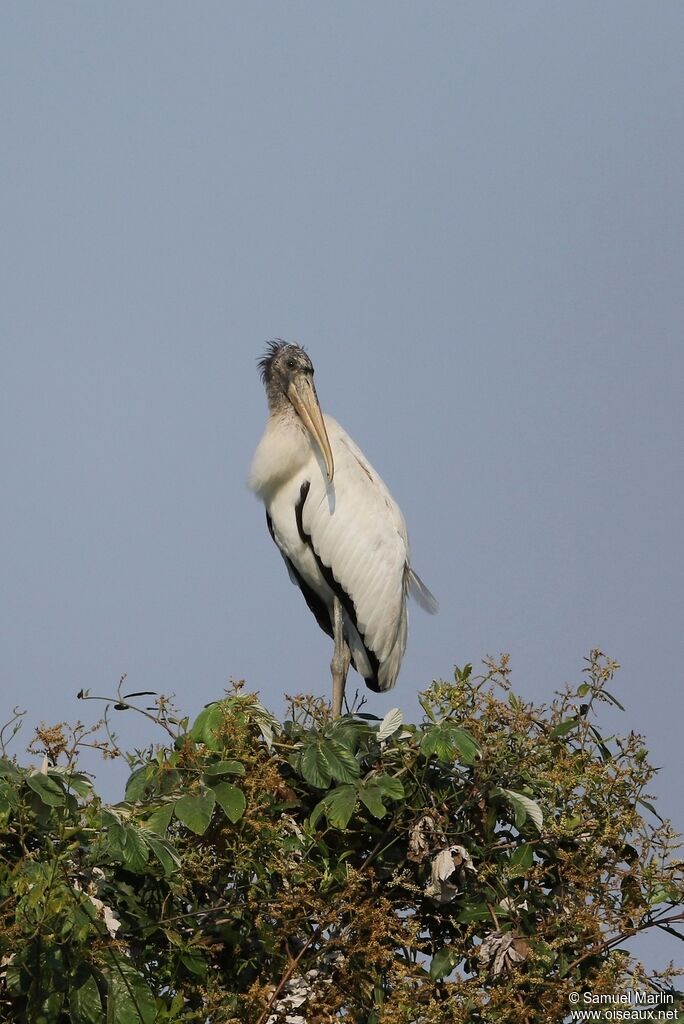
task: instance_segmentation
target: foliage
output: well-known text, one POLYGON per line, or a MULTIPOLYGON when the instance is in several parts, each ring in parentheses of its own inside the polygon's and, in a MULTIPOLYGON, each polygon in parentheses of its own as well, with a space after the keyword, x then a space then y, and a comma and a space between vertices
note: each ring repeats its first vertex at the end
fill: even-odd
MULTIPOLYGON (((675 836, 645 792, 654 774, 640 736, 602 737, 596 714, 602 702, 618 703, 606 688, 617 666, 596 650, 588 660, 586 680, 544 708, 524 703, 510 691, 506 657, 475 678, 469 665, 421 695, 424 721, 406 725, 395 708, 381 721, 358 710, 334 721, 326 704, 309 696, 291 699, 291 716, 281 725, 241 685, 202 711, 191 727, 162 698, 143 712, 165 728, 169 743, 128 756, 132 770, 122 803, 103 805, 77 764, 78 749, 90 744, 117 755, 115 739, 99 740, 82 726, 40 728, 31 749, 44 755, 42 768, 22 768, 4 752, 0 769, 0 1020, 35 1024, 119 1024, 192 1021, 228 1024, 300 1024, 344 1019, 369 1024, 560 1022, 567 1017, 569 992, 617 993, 628 988, 673 995, 674 969, 647 976, 622 947, 627 938, 647 928, 661 928, 678 937, 684 885, 675 836)), ((118 694, 114 707, 125 711, 135 695, 118 694)))

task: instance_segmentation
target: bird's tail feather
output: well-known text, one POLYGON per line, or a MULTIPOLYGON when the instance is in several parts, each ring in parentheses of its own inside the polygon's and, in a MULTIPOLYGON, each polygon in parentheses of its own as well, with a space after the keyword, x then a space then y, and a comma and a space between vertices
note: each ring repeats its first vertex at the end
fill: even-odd
POLYGON ((439 606, 437 601, 430 591, 414 570, 409 568, 408 573, 408 587, 409 593, 425 611, 431 614, 435 614, 438 610, 439 606))

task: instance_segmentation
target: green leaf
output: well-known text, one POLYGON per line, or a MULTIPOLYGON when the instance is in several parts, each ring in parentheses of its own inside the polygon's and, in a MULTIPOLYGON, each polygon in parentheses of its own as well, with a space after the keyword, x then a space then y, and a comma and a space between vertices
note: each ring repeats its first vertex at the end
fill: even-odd
POLYGON ((180 954, 180 959, 183 964, 190 972, 203 977, 207 971, 207 961, 200 951, 189 948, 187 948, 180 954))
POLYGON ((0 757, 0 777, 6 777, 15 781, 19 781, 21 774, 13 762, 4 757, 0 757))
POLYGON ((226 782, 221 782, 211 787, 216 799, 228 818, 232 823, 236 823, 243 815, 246 807, 246 799, 243 792, 238 788, 226 782))
POLYGON ((257 701, 252 713, 259 729, 268 749, 271 750, 274 742, 275 731, 280 728, 278 720, 257 701))
POLYGON ((218 706, 217 702, 213 702, 204 707, 195 720, 189 732, 189 737, 197 742, 204 742, 207 727, 218 706))
POLYGON ((326 811, 328 797, 324 797, 314 807, 309 817, 309 825, 314 830, 318 822, 325 813, 326 811))
POLYGON ((625 708, 623 704, 608 691, 604 690, 603 693, 604 698, 624 712, 625 708))
POLYGON ((50 777, 39 773, 27 775, 25 778, 27 785, 37 794, 44 805, 51 807, 56 807, 64 805, 66 799, 66 795, 63 785, 50 777))
POLYGON ((533 861, 533 847, 529 844, 522 844, 514 850, 510 858, 509 865, 509 876, 515 876, 524 874, 532 865, 533 861))
POLYGON ((392 776, 386 774, 382 774, 374 778, 374 782, 381 790, 384 797, 397 801, 403 799, 404 795, 404 788, 401 780, 392 776))
POLYGON ((105 809, 102 814, 102 821, 106 831, 107 843, 107 851, 108 855, 116 859, 123 860, 123 850, 125 842, 125 830, 123 824, 115 814, 110 811, 105 809))
POLYGON ((73 895, 67 906, 62 907, 63 911, 60 917, 60 935, 62 939, 68 938, 75 942, 82 943, 93 938, 93 933, 97 934, 101 926, 99 922, 94 930, 93 925, 98 919, 98 912, 91 900, 83 892, 73 891, 73 895))
POLYGON ((611 761, 613 757, 612 753, 604 741, 603 737, 595 727, 590 725, 589 730, 594 737, 601 752, 603 761, 611 761))
POLYGON ((101 1024, 103 1017, 103 1009, 98 986, 92 974, 88 973, 84 981, 76 986, 70 986, 69 1001, 70 1019, 75 1024, 101 1024))
POLYGON ((214 776, 227 774, 244 775, 245 771, 244 765, 238 761, 232 760, 222 760, 210 765, 204 769, 204 773, 209 776, 214 776))
POLYGON ((321 742, 320 748, 326 760, 333 779, 340 782, 353 782, 359 775, 359 765, 353 753, 340 742, 333 739, 326 739, 321 742))
POLYGON ((585 697, 590 690, 590 685, 587 683, 583 683, 577 688, 576 695, 579 697, 585 697))
POLYGON ((114 961, 106 973, 107 983, 107 1024, 153 1024, 156 1014, 156 1004, 153 995, 141 976, 124 957, 110 951, 108 955, 109 962, 114 961))
POLYGON ((664 819, 660 815, 654 806, 651 802, 643 798, 639 797, 636 802, 643 806, 653 814, 659 821, 664 822, 664 819))
POLYGON ((449 728, 449 734, 464 763, 470 765, 474 764, 479 754, 479 747, 471 735, 466 730, 456 727, 449 728))
POLYGON ((51 768, 48 773, 48 777, 52 777, 63 784, 66 790, 70 793, 75 793, 84 798, 89 796, 93 791, 93 787, 92 783, 88 777, 82 773, 76 772, 72 772, 67 769, 61 769, 51 768))
POLYGON ((332 781, 332 774, 327 759, 318 742, 311 742, 306 745, 301 755, 301 770, 303 778, 311 785, 320 789, 327 789, 332 781))
POLYGON ((457 951, 449 947, 442 947, 432 958, 429 971, 430 977, 434 980, 439 980, 449 975, 458 961, 459 955, 457 951))
POLYGON ((657 885, 649 895, 648 902, 652 907, 662 903, 670 904, 674 906, 678 903, 679 892, 675 883, 663 883, 657 885))
POLYGON ((149 848, 143 836, 135 826, 129 825, 123 825, 123 843, 121 849, 124 866, 131 871, 138 872, 142 871, 149 857, 149 848))
POLYGON ((155 809, 146 819, 145 824, 146 828, 161 836, 165 835, 172 818, 174 810, 174 806, 173 802, 166 802, 155 809))
POLYGON ((462 911, 458 914, 457 919, 460 923, 466 924, 478 920, 490 920, 490 911, 489 906, 485 903, 466 905, 462 911))
POLYGON ((474 764, 479 754, 479 748, 472 736, 464 729, 452 725, 447 722, 443 722, 428 729, 421 740, 421 752, 426 758, 435 753, 439 760, 446 764, 452 763, 456 758, 457 753, 462 762, 469 765, 474 764))
POLYGON ((385 816, 387 810, 382 801, 383 791, 374 781, 367 784, 361 784, 358 789, 358 794, 362 802, 375 817, 380 819, 385 816))
POLYGON ((356 807, 357 797, 356 788, 348 783, 335 788, 326 796, 322 802, 327 819, 332 826, 342 829, 346 828, 356 807))
POLYGON ((223 702, 213 702, 204 708, 197 717, 189 733, 190 737, 197 742, 201 742, 211 750, 219 750, 223 745, 219 742, 218 735, 224 723, 225 717, 225 707, 223 702))
POLYGON ((525 795, 506 789, 499 789, 497 795, 502 795, 510 804, 513 808, 515 813, 515 823, 517 828, 521 828, 528 817, 540 832, 542 830, 543 818, 542 810, 536 802, 525 795))
POLYGON ((161 865, 166 876, 173 874, 181 865, 181 858, 174 846, 166 840, 161 838, 153 832, 145 830, 144 837, 147 843, 161 865))
POLYGON ((362 738, 367 737, 370 731, 365 723, 350 720, 347 718, 338 718, 332 724, 327 734, 329 738, 341 743, 344 747, 354 754, 362 738))
POLYGON ((177 818, 189 829, 199 835, 203 835, 208 828, 216 801, 216 795, 212 789, 206 789, 198 794, 188 795, 177 800, 174 806, 174 812, 177 818))
POLYGON ((130 803, 134 803, 144 798, 145 794, 149 787, 157 771, 157 764, 148 763, 143 766, 132 773, 126 786, 125 793, 125 800, 130 803))
POLYGON ((436 753, 440 760, 444 760, 442 754, 446 753, 446 760, 447 762, 453 759, 453 750, 449 744, 447 750, 444 749, 445 736, 442 724, 429 727, 421 739, 420 747, 421 753, 427 758, 436 753))
POLYGON ((578 725, 578 717, 571 717, 573 718, 566 719, 558 723, 549 733, 550 738, 559 738, 564 736, 572 730, 578 725))
POLYGON ((32 1024, 34 1020, 38 1024, 55 1024, 62 1019, 62 1011, 64 1007, 65 999, 65 994, 62 992, 52 992, 43 999, 35 1016, 32 1016, 32 1024))

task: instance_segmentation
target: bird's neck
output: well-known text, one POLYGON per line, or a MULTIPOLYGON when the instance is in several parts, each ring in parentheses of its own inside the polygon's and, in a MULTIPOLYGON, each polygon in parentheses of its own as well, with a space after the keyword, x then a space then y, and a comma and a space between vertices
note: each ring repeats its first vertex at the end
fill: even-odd
POLYGON ((279 488, 295 477, 312 457, 312 445, 309 436, 291 404, 286 401, 286 406, 280 408, 269 416, 265 431, 255 453, 249 476, 249 487, 263 500, 268 502, 279 488))
POLYGON ((266 388, 266 393, 269 412, 271 417, 287 417, 292 416, 296 418, 296 413, 288 397, 283 391, 281 386, 274 381, 268 381, 266 388))

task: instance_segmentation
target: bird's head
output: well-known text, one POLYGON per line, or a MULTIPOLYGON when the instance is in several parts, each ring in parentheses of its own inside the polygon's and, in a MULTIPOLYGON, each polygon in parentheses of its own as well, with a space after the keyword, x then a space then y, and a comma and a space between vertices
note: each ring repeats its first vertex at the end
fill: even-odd
POLYGON ((269 343, 267 351, 258 364, 265 387, 269 406, 272 414, 281 411, 288 406, 292 407, 311 437, 319 447, 325 462, 328 479, 332 481, 334 473, 333 456, 313 381, 314 369, 310 358, 302 347, 278 339, 269 343))

